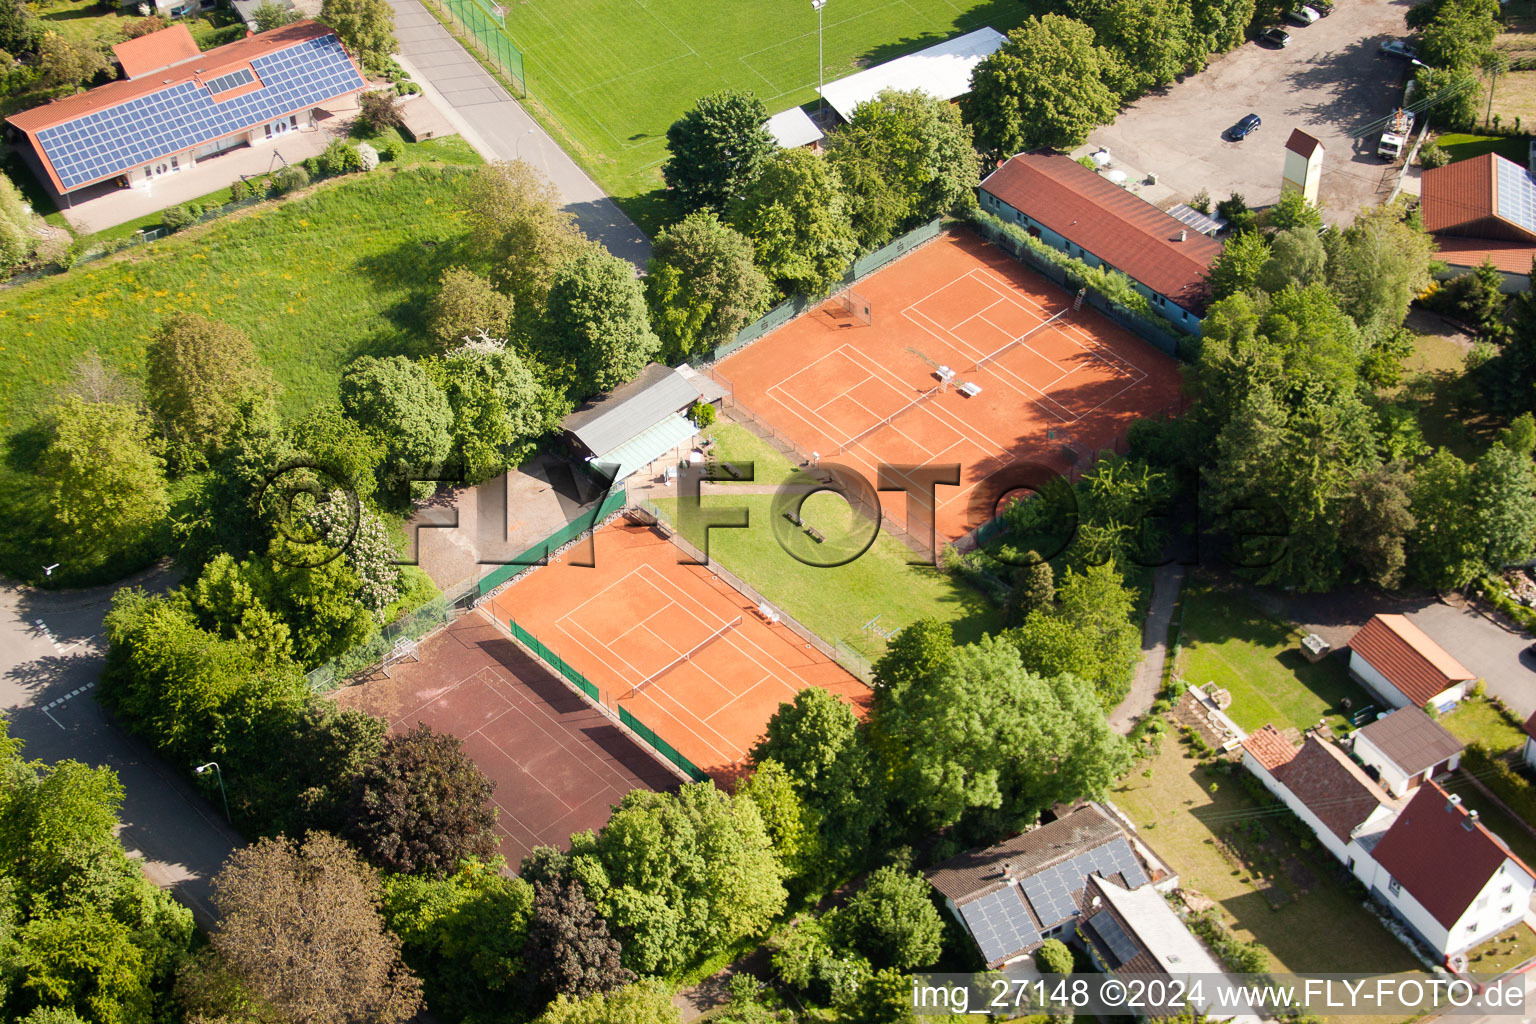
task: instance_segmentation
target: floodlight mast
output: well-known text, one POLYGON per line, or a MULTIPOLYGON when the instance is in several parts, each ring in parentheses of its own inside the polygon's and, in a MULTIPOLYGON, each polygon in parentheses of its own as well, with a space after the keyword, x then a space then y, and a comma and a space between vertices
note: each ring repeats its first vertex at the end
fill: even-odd
POLYGON ((828 0, 811 0, 812 6, 818 16, 818 91, 820 95, 818 114, 819 118, 825 123, 824 77, 823 26, 823 10, 828 0))

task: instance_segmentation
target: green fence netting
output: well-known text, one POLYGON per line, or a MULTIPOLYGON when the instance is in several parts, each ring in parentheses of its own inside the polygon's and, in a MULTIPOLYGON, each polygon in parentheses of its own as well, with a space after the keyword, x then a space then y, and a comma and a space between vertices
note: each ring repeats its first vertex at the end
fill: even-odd
POLYGON ((434 0, 434 4, 470 36, 483 57, 502 71, 505 76, 517 86, 523 97, 528 94, 522 53, 507 33, 503 24, 505 14, 494 0, 434 0))
POLYGON ((514 621, 508 619, 509 628, 515 638, 526 646, 537 656, 569 682, 594 701, 602 702, 598 687, 530 633, 524 629, 514 621))
POLYGON ((477 600, 531 566, 541 564, 569 543, 577 539, 585 532, 593 529, 610 515, 621 509, 625 502, 625 491, 618 487, 595 507, 583 513, 574 520, 487 575, 479 581, 476 596, 477 600))
POLYGON ((624 707, 618 709, 621 723, 633 731, 655 750, 696 781, 707 781, 709 777, 641 722, 624 707))

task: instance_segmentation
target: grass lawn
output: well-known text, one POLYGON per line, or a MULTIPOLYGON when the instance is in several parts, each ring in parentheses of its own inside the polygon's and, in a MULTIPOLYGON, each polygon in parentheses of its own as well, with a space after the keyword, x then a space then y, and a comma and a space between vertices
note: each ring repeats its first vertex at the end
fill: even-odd
POLYGON ((1135 773, 1111 792, 1111 798, 1142 832, 1142 838, 1178 872, 1182 884, 1214 900, 1239 938, 1261 942, 1271 953, 1271 970, 1290 972, 1328 971, 1374 973, 1417 972, 1422 968, 1409 952, 1337 879, 1324 860, 1329 855, 1318 845, 1305 854, 1297 849, 1294 838, 1276 826, 1270 831, 1281 838, 1294 865, 1289 875, 1299 894, 1277 908, 1249 881, 1248 871, 1224 857, 1215 840, 1259 807, 1233 778, 1210 772, 1186 755, 1171 735, 1164 740, 1160 754, 1149 762, 1151 778, 1135 773))
POLYGON ((1438 135, 1437 140, 1441 148, 1448 152, 1452 162, 1470 158, 1493 152, 1524 166, 1528 158, 1529 138, 1525 136, 1514 137, 1488 136, 1455 132, 1438 135))
POLYGON ((1468 952, 1468 970, 1471 974, 1496 976, 1517 967, 1536 956, 1536 932, 1521 922, 1468 952))
POLYGON ((1495 707, 1483 700, 1470 699, 1460 703, 1455 710, 1441 717, 1440 724, 1466 745, 1481 741, 1493 754, 1521 748, 1526 736, 1521 729, 1508 722, 1495 707))
POLYGON ((1303 657, 1299 645, 1302 634, 1289 625, 1269 618, 1234 590, 1218 586, 1208 578, 1196 577, 1186 589, 1180 654, 1174 669, 1187 683, 1199 686, 1212 681, 1232 692, 1233 703, 1226 713, 1247 731, 1269 723, 1306 729, 1325 717, 1336 730, 1346 725, 1341 699, 1350 698, 1357 709, 1370 702, 1364 691, 1350 680, 1342 662, 1335 656, 1313 665, 1303 657))
MULTIPOLYGON (((755 483, 705 487, 752 492, 705 494, 704 508, 744 506, 749 510, 749 528, 710 530, 708 556, 739 576, 792 617, 828 641, 847 641, 873 659, 884 650, 884 639, 863 627, 878 616, 877 629, 894 630, 925 616, 950 621, 958 642, 970 642, 1003 629, 1001 613, 971 587, 931 566, 907 564, 918 556, 883 531, 869 550, 846 565, 828 569, 804 564, 780 547, 773 526, 772 493, 765 493, 794 468, 774 449, 741 426, 721 422, 710 430, 721 458, 734 463, 755 460, 755 483)), ((825 546, 835 546, 839 526, 851 523, 853 514, 840 498, 825 494, 810 498, 801 511, 804 522, 817 524, 829 541, 813 554, 826 562, 825 546)), ((787 532, 792 550, 810 556, 812 544, 804 535, 787 532)), ((666 499, 656 504, 676 523, 677 499, 666 499)), ((703 537, 689 535, 695 546, 703 547, 703 537)))
POLYGON ((0 292, 0 346, 11 369, 0 387, 0 419, 14 432, 26 429, 55 398, 79 355, 95 348, 110 365, 139 376, 147 340, 163 316, 174 311, 200 312, 245 329, 284 391, 283 411, 298 414, 332 397, 342 368, 359 355, 413 352, 421 343, 422 302, 441 268, 452 262, 463 233, 457 199, 462 184, 457 172, 430 169, 386 170, 324 184, 305 197, 251 209, 74 271, 0 292))
MULTIPOLYGON (((818 20, 809 3, 786 4, 777 0, 738 0, 728 10, 706 17, 692 0, 572 0, 564 4, 530 3, 506 5, 506 32, 523 52, 529 94, 561 128, 568 147, 609 193, 628 201, 661 188, 659 168, 666 158, 665 130, 700 96, 727 87, 753 90, 772 114, 817 99, 818 20)), ((1004 33, 1022 22, 1030 8, 1011 0, 839 0, 823 13, 824 76, 827 82, 975 28, 990 26, 1004 33)))

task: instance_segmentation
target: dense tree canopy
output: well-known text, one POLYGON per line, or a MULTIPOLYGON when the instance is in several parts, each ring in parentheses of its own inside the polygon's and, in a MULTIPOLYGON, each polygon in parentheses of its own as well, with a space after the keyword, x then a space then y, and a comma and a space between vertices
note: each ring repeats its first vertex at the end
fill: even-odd
POLYGON ((364 356, 354 361, 343 374, 340 385, 340 402, 347 416, 378 439, 387 456, 383 467, 397 490, 407 481, 433 478, 433 474, 442 473, 452 446, 453 411, 446 396, 425 367, 399 355, 383 358, 364 356))
POLYGON ((525 161, 489 163, 477 169, 463 193, 473 249, 492 265, 491 282, 514 299, 514 314, 521 320, 531 320, 542 309, 555 273, 581 250, 584 240, 571 214, 566 212, 556 186, 525 161))
POLYGON ((444 394, 452 414, 450 459, 466 484, 486 481, 529 458, 539 440, 568 408, 556 390, 542 385, 526 361, 504 342, 485 340, 469 342, 432 361, 426 368, 444 394))
POLYGON ((439 344, 447 347, 480 337, 482 332, 494 338, 506 337, 510 326, 514 303, 511 297, 497 292, 488 279, 462 266, 454 266, 445 271, 428 309, 428 331, 439 344))
POLYGON ((777 146, 765 128, 768 113, 761 102, 750 92, 728 89, 700 97, 693 107, 667 129, 669 158, 662 168, 664 181, 686 213, 710 208, 720 213, 746 193, 777 146))
POLYGON ((661 341, 660 358, 670 362, 700 353, 708 355, 712 349, 732 339, 741 328, 767 310, 772 293, 766 276, 755 266, 752 242, 723 221, 711 210, 694 213, 663 230, 654 240, 645 289, 653 327, 661 341))
POLYGON ((971 91, 965 103, 965 118, 974 128, 976 145, 990 161, 997 163, 1019 152, 1042 146, 1066 150, 1081 144, 1095 127, 1115 120, 1118 96, 1108 83, 1116 59, 1096 43, 1094 29, 1072 18, 1050 13, 1042 17, 1029 17, 1021 27, 1010 32, 1004 45, 978 65, 973 73, 971 91))
POLYGON ((333 28, 348 50, 370 71, 379 72, 396 49, 394 11, 385 0, 323 0, 319 20, 333 28))
POLYGON ((636 279, 633 266, 597 245, 588 245, 556 272, 550 287, 542 347, 546 364, 563 369, 572 392, 579 397, 608 390, 635 377, 660 351, 660 341, 652 330, 642 286, 636 279))
POLYGON ((943 923, 930 896, 931 888, 922 874, 915 874, 895 865, 887 865, 871 873, 862 888, 835 914, 829 928, 839 944, 858 949, 876 968, 887 967, 910 971, 930 966, 938 959, 942 943, 943 923))
POLYGON ((806 149, 781 150, 765 160, 757 177, 746 189, 743 199, 735 205, 732 220, 735 226, 754 243, 758 266, 784 294, 825 295, 841 278, 854 258, 857 244, 848 218, 842 181, 834 165, 806 149))
POLYGON ((169 438, 189 450, 182 456, 197 461, 226 442, 230 430, 237 422, 241 401, 251 395, 261 396, 272 391, 273 385, 247 335, 239 329, 195 314, 179 313, 166 318, 150 341, 146 358, 146 398, 169 438))

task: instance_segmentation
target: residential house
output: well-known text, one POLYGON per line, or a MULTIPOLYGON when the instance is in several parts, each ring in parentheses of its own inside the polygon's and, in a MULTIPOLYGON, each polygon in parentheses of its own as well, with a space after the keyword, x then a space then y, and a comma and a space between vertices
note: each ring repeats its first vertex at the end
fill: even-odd
POLYGON ((1458 767, 1464 745, 1418 707, 1404 707, 1382 716, 1354 733, 1351 738, 1351 752, 1392 796, 1401 797, 1424 782, 1458 767))
POLYGON ((1057 819, 988 848, 968 851, 928 871, 928 881, 943 895, 946 906, 968 932, 990 968, 995 969, 1028 957, 1048 938, 1071 939, 1092 904, 1092 894, 1084 895, 1093 876, 1109 879, 1123 889, 1171 888, 1178 880, 1146 846, 1125 831, 1104 809, 1089 803, 1057 819))
POLYGON ((1374 615, 1350 640, 1349 673, 1390 707, 1433 707, 1442 712, 1450 709, 1464 697, 1476 677, 1407 618, 1399 614, 1374 615))
POLYGON ((1243 764, 1315 833, 1324 847, 1368 886, 1375 874, 1369 851, 1379 842, 1394 818, 1399 804, 1333 743, 1322 740, 1314 733, 1309 733, 1298 748, 1271 725, 1265 725, 1243 740, 1243 764))
POLYGON ((1529 290, 1532 261, 1536 254, 1536 184, 1528 169, 1493 152, 1424 171, 1421 182, 1421 214, 1425 229, 1433 235, 1439 247, 1434 257, 1450 267, 1446 276, 1458 276, 1489 260, 1504 278, 1504 292, 1529 290))
POLYGON ((1529 767, 1536 768, 1536 714, 1534 714, 1524 722, 1523 730, 1526 736, 1522 750, 1522 759, 1529 767))
POLYGON ((562 420, 562 430, 574 450, 606 475, 616 470, 616 483, 694 438, 698 430, 686 414, 696 402, 717 403, 723 398, 723 389, 711 379, 685 365, 675 368, 652 362, 634 379, 586 402, 562 420))
POLYGON ((63 197, 101 183, 146 187, 159 177, 187 172, 199 162, 239 146, 259 146, 292 132, 314 128, 321 107, 350 101, 365 86, 362 74, 332 29, 313 21, 302 21, 200 53, 184 26, 175 26, 118 45, 117 56, 128 77, 9 116, 6 123, 25 138, 28 161, 56 195, 63 197))
POLYGON ((1211 264, 1222 251, 1221 243, 1189 227, 1122 187, 1064 155, 1044 151, 1015 155, 980 183, 981 209, 1024 228, 1029 234, 1091 266, 1109 268, 1125 275, 1158 313, 1187 333, 1198 335, 1209 297, 1207 277, 1211 264))
POLYGON ((1431 781, 1422 784, 1373 852, 1380 869, 1371 888, 1421 940, 1445 958, 1454 957, 1524 920, 1536 885, 1536 874, 1456 798, 1431 781))

